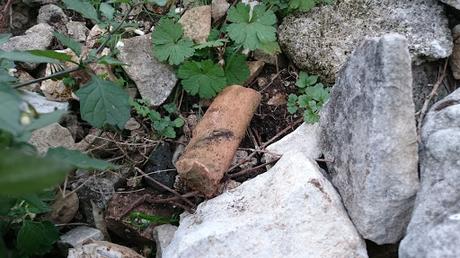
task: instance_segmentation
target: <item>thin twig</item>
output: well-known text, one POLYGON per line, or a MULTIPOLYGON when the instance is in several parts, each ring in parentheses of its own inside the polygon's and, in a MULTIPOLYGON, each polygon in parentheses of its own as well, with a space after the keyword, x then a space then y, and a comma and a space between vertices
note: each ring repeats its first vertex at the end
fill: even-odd
MULTIPOLYGON (((13 86, 16 89, 32 84, 41 82, 45 80, 52 79, 57 77, 66 75, 70 73, 84 69, 86 65, 89 65, 99 60, 97 58, 96 60, 83 62, 82 64, 76 67, 71 68, 40 78, 20 83, 13 86)), ((125 22, 131 12, 137 4, 131 6, 129 10, 115 29, 110 31, 107 37, 103 43, 97 48, 96 53, 98 54, 101 52, 112 37, 115 32, 118 31, 125 22)))
POLYGON ((16 89, 32 84, 41 82, 45 80, 52 79, 61 76, 83 69, 83 67, 77 66, 79 67, 75 67, 58 72, 44 77, 32 80, 27 81, 25 82, 19 83, 13 86, 16 89))
POLYGON ((274 163, 278 161, 278 159, 277 159, 270 161, 260 165, 240 171, 236 173, 231 174, 228 176, 232 179, 237 177, 241 177, 242 176, 250 173, 254 171, 264 167, 270 164, 274 163))
POLYGON ((181 199, 182 200, 192 207, 195 208, 195 204, 188 200, 188 199, 181 197, 183 196, 176 191, 158 181, 148 175, 143 171, 137 167, 134 167, 136 171, 137 171, 142 174, 148 179, 157 185, 165 190, 170 192, 181 199))
MULTIPOLYGON (((267 146, 276 140, 281 136, 291 129, 295 126, 303 121, 303 118, 301 118, 297 120, 292 124, 288 126, 279 132, 274 136, 266 142, 260 147, 260 150, 264 150, 267 146)), ((255 151, 253 152, 240 162, 237 164, 236 164, 229 169, 228 168, 227 173, 238 167, 248 161, 258 153, 258 152, 255 151)))
MULTIPOLYGON (((423 120, 428 110, 429 105, 434 96, 436 96, 439 88, 442 84, 443 81, 446 76, 446 72, 448 63, 448 59, 446 59, 443 69, 442 73, 438 78, 435 84, 434 85, 432 90, 428 96, 426 97, 422 107, 419 114, 418 125, 418 134, 420 135, 421 129, 423 122, 423 120)), ((418 136, 419 140, 420 142, 420 137, 419 138, 418 136)))

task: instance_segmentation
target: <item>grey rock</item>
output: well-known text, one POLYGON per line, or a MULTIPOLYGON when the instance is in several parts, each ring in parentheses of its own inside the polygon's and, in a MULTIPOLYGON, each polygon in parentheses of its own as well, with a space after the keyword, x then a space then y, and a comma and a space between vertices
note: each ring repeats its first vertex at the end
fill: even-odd
POLYGON ((460 0, 440 0, 440 1, 449 5, 455 8, 460 10, 460 0))
MULTIPOLYGON (((12 37, 5 43, 0 45, 0 49, 6 51, 12 51, 16 50, 21 51, 38 49, 39 50, 44 50, 50 46, 52 42, 53 38, 53 29, 50 25, 43 23, 39 23, 26 31, 25 35, 12 37)), ((24 67, 29 70, 35 69, 39 64, 32 64, 24 63, 24 67)))
POLYGON ((60 147, 64 147, 68 149, 78 149, 73 138, 69 130, 63 127, 57 123, 53 123, 45 127, 35 130, 32 134, 29 140, 29 143, 35 146, 40 154, 45 154, 49 148, 60 147))
POLYGON ((69 21, 66 25, 69 36, 76 40, 80 42, 84 42, 89 32, 89 30, 83 22, 69 21))
POLYGON ((54 111, 57 110, 64 110, 64 111, 68 110, 69 104, 66 102, 60 102, 52 101, 48 100, 44 97, 35 92, 23 91, 21 95, 22 99, 29 104, 33 106, 36 111, 41 114, 45 113, 49 113, 54 111))
POLYGON ((295 130, 295 131, 287 135, 278 141, 270 145, 266 148, 270 153, 263 154, 266 161, 270 161, 277 157, 275 156, 289 155, 290 152, 298 152, 302 153, 306 156, 313 159, 319 158, 321 154, 320 143, 320 131, 319 124, 310 124, 304 123, 295 130))
POLYGON ((174 234, 177 230, 177 226, 175 226, 168 224, 163 224, 165 225, 160 225, 155 227, 153 231, 153 238, 155 239, 156 247, 156 258, 161 258, 163 257, 163 253, 167 246, 169 245, 173 238, 174 234))
POLYGON ((211 15, 213 20, 216 21, 225 16, 227 11, 230 6, 230 4, 226 1, 228 0, 212 0, 211 7, 211 15))
POLYGON ((362 236, 379 244, 394 243, 401 239, 407 227, 418 187, 417 164, 418 159, 414 107, 412 96, 412 88, 411 63, 406 38, 397 34, 389 34, 381 37, 367 39, 355 50, 341 72, 332 90, 330 98, 322 110, 320 124, 322 132, 321 143, 325 159, 331 161, 328 166, 332 179, 342 198, 349 215, 362 236))
POLYGON ((321 175, 315 162, 301 153, 293 153, 284 157, 271 169, 265 173, 243 183, 239 186, 199 205, 194 214, 182 214, 180 224, 171 243, 163 253, 163 257, 211 258, 238 257, 256 257, 261 258, 270 257, 302 257, 309 258, 368 257, 366 252, 365 245, 348 216, 341 202, 340 197, 330 182, 321 175))
POLYGON ((366 36, 375 37, 394 32, 405 35, 408 40, 410 53, 414 61, 418 62, 428 59, 438 59, 448 57, 452 51, 452 38, 449 31, 447 18, 445 16, 443 6, 436 0, 414 0, 410 1, 390 0, 337 0, 334 4, 318 7, 307 13, 289 17, 285 19, 279 29, 279 38, 282 48, 299 67, 311 73, 320 75, 324 81, 334 83, 337 74, 353 50, 362 40, 366 36))
POLYGON ((104 241, 96 241, 79 247, 69 249, 69 252, 67 258, 127 258, 145 258, 131 249, 127 247, 108 242, 104 241))
POLYGON ((73 190, 76 190, 80 200, 80 206, 83 213, 89 223, 95 223, 97 226, 99 215, 97 214, 93 214, 93 210, 104 210, 106 207, 109 201, 115 192, 115 182, 109 178, 102 177, 93 175, 88 175, 87 171, 86 175, 80 178, 70 185, 73 190))
POLYGON ((101 231, 97 229, 85 226, 79 226, 69 231, 62 235, 57 243, 61 250, 65 250, 72 247, 77 247, 89 243, 93 241, 101 241, 105 239, 101 231))
POLYGON ((28 50, 39 49, 43 50, 50 46, 53 38, 53 28, 47 24, 43 23, 39 23, 26 31, 25 35, 13 37, 9 39, 6 43, 0 45, 0 49, 6 51, 21 50, 28 50))
POLYGON ((64 12, 59 6, 52 4, 42 6, 39 10, 39 13, 37 18, 37 22, 40 23, 47 23, 51 25, 58 24, 62 24, 67 22, 68 18, 64 12))
POLYGON ((449 258, 460 257, 460 249, 458 245, 460 241, 460 168, 459 158, 460 154, 460 90, 457 90, 434 105, 427 114, 421 131, 420 172, 421 187, 418 193, 413 214, 405 237, 400 244, 399 257, 404 258, 449 258))
POLYGON ((124 46, 119 47, 120 52, 117 57, 123 62, 127 64, 127 66, 123 66, 123 68, 131 79, 135 82, 142 98, 149 100, 151 104, 157 106, 162 104, 170 94, 177 81, 177 78, 172 68, 165 64, 160 63, 153 55, 151 49, 151 38, 150 34, 144 35, 122 40, 124 46))

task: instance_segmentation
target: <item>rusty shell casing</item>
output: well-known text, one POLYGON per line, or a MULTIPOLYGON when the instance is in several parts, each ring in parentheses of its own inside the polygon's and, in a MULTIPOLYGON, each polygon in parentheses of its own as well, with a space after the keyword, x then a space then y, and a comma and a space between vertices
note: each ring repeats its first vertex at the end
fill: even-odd
POLYGON ((189 187, 202 193, 208 197, 214 196, 218 190, 220 182, 231 163, 238 147, 245 134, 247 128, 261 100, 261 95, 255 90, 236 85, 233 85, 226 88, 217 96, 208 109, 203 117, 194 130, 192 138, 190 142, 187 146, 184 153, 176 163, 176 167, 179 175, 189 187))

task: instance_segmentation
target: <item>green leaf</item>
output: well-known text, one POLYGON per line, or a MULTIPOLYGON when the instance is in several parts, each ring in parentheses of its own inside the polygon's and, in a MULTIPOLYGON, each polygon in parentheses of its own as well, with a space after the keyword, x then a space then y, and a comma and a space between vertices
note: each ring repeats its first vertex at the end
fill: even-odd
POLYGON ((66 62, 73 62, 72 57, 64 53, 57 52, 52 50, 31 50, 27 52, 29 52, 34 55, 37 56, 50 58, 66 62))
POLYGON ((75 150, 69 150, 65 148, 61 147, 55 148, 50 148, 47 153, 47 157, 64 162, 74 167, 84 169, 91 169, 104 170, 116 167, 110 163, 106 161, 92 158, 85 154, 75 150))
POLYGON ((93 5, 89 2, 85 0, 63 0, 63 1, 67 8, 75 11, 79 13, 84 17, 92 20, 96 22, 99 22, 99 20, 97 12, 93 5))
POLYGON ((185 91, 192 95, 198 95, 202 98, 208 99, 214 97, 218 93, 223 90, 227 84, 224 72, 222 68, 208 59, 200 62, 193 61, 189 61, 180 66, 178 72, 178 77, 182 79, 182 84, 185 91))
POLYGON ((126 65, 126 64, 122 62, 117 59, 110 56, 103 56, 102 58, 98 60, 99 65, 100 64, 111 65, 126 65))
POLYGON ((11 33, 4 33, 0 34, 0 45, 6 43, 12 35, 11 33))
POLYGON ((228 85, 239 84, 243 84, 248 78, 250 74, 249 68, 246 62, 246 56, 245 56, 241 54, 234 54, 229 57, 226 60, 224 71, 225 71, 225 75, 227 82, 228 85))
POLYGON ((54 160, 27 155, 13 150, 0 150, 0 194, 17 194, 32 193, 54 185, 62 181, 70 168, 66 165, 60 162, 54 160))
POLYGON ((1 69, 0 67, 0 83, 11 83, 17 81, 17 78, 16 78, 12 76, 4 69, 1 69))
POLYGON ((28 255, 42 255, 50 251, 53 245, 59 238, 59 233, 55 226, 51 222, 47 221, 40 222, 36 222, 29 220, 25 220, 17 235, 17 247, 23 254, 28 255))
POLYGON ((209 48, 219 47, 225 45, 223 44, 229 40, 223 39, 218 39, 216 40, 210 41, 208 40, 207 42, 201 43, 193 47, 198 50, 200 49, 209 48))
POLYGON ((100 9, 101 12, 107 19, 112 20, 114 17, 115 9, 110 4, 103 2, 102 4, 101 2, 100 9))
POLYGON ((125 91, 112 82, 105 80, 93 75, 91 80, 75 93, 80 99, 80 110, 82 118, 83 119, 96 127, 101 128, 107 125, 117 126, 121 130, 130 117, 130 112, 129 97, 125 91))
POLYGON ((329 94, 328 90, 324 88, 322 84, 316 84, 315 86, 306 88, 305 91, 305 93, 313 99, 319 101, 324 102, 328 99, 329 95, 329 94))
POLYGON ((71 38, 65 35, 58 32, 53 32, 53 34, 61 44, 69 48, 78 56, 82 55, 81 54, 82 49, 82 45, 78 42, 71 38))
POLYGON ((259 48, 264 52, 270 55, 276 55, 282 52, 278 43, 279 42, 274 41, 270 41, 268 42, 261 42, 261 44, 259 48))
POLYGON ((167 103, 169 104, 164 104, 163 107, 169 114, 173 114, 173 113, 177 112, 177 107, 175 103, 167 103))
POLYGON ((183 126, 185 122, 184 121, 182 118, 177 118, 173 121, 174 127, 175 127, 179 128, 183 126))
POLYGON ((3 58, 14 61, 24 62, 33 63, 53 63, 57 64, 60 63, 59 60, 52 58, 40 56, 38 56, 26 51, 22 52, 23 51, 12 51, 8 52, 0 50, 0 59, 3 58))
POLYGON ((305 12, 311 10, 317 4, 318 0, 290 0, 289 3, 289 8, 292 10, 297 10, 305 12))
POLYGON ((27 131, 31 131, 45 127, 53 123, 58 122, 63 115, 67 113, 66 111, 62 110, 57 110, 52 112, 38 115, 38 118, 32 120, 30 124, 25 127, 26 132, 27 131))
POLYGON ((306 109, 303 115, 304 119, 304 121, 307 123, 311 123, 309 124, 315 123, 319 121, 319 115, 311 111, 307 110, 306 109))
POLYGON ((22 199, 29 204, 28 210, 32 213, 37 214, 45 213, 50 211, 52 209, 44 202, 43 202, 37 194, 30 194, 22 196, 21 195, 21 199, 22 199))
POLYGON ((177 65, 183 62, 186 58, 191 57, 194 53, 193 43, 191 40, 183 38, 183 30, 180 24, 176 23, 170 19, 162 19, 156 26, 154 31, 151 36, 152 41, 153 45, 153 52, 155 57, 160 61, 168 61, 172 65, 177 65))
POLYGON ((275 26, 276 22, 276 17, 272 10, 266 10, 266 7, 262 3, 254 7, 251 18, 250 11, 251 7, 242 3, 240 3, 233 7, 228 11, 227 21, 233 22, 227 27, 227 32, 229 33, 229 37, 238 44, 242 44, 246 48, 250 50, 254 50, 260 47, 263 42, 272 42, 276 41, 276 30, 275 26))
POLYGON ((22 127, 20 123, 20 116, 21 112, 19 107, 21 103, 21 99, 14 90, 7 85, 0 86, 0 128, 9 132, 15 135, 21 131, 22 127))

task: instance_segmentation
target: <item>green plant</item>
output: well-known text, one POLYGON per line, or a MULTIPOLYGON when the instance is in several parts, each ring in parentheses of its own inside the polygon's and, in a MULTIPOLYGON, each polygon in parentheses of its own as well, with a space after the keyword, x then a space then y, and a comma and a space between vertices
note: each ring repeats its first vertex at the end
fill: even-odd
POLYGON ((261 4, 257 5, 254 7, 240 3, 234 7, 231 7, 228 11, 227 19, 230 23, 227 27, 226 31, 229 33, 229 37, 237 44, 241 45, 245 48, 251 50, 255 50, 261 47, 262 44, 269 42, 276 42, 276 17, 273 11, 266 9, 265 5, 261 4))
POLYGON ((144 229, 148 227, 149 225, 153 224, 158 225, 165 224, 169 224, 178 225, 179 221, 178 216, 167 217, 155 215, 146 214, 146 213, 138 211, 134 211, 130 213, 128 223, 140 229, 144 229))
POLYGON ((173 120, 171 118, 172 115, 177 115, 177 106, 173 103, 166 104, 162 106, 165 111, 168 115, 163 116, 158 112, 149 108, 149 102, 145 100, 135 100, 130 102, 137 114, 141 116, 150 120, 152 124, 152 128, 156 131, 159 136, 167 138, 176 138, 176 133, 175 128, 181 128, 184 124, 184 120, 179 117, 173 120))
POLYGON ((322 84, 318 82, 318 76, 310 76, 304 72, 300 72, 296 85, 298 89, 298 94, 289 94, 288 99, 287 108, 289 113, 293 114, 299 111, 299 110, 303 112, 304 121, 308 123, 316 123, 319 119, 319 112, 322 107, 329 97, 329 89, 322 84))
POLYGON ((184 90, 193 95, 199 94, 200 97, 208 99, 213 97, 224 88, 227 84, 224 71, 219 65, 213 63, 211 60, 208 59, 200 62, 194 61, 188 61, 179 67, 178 73, 178 77, 182 79, 182 83, 184 90))
POLYGON ((271 9, 275 12, 276 12, 281 16, 283 17, 291 13, 299 11, 302 12, 308 12, 314 7, 320 4, 330 4, 334 2, 334 0, 265 0, 261 2, 263 2, 271 9))
POLYGON ((169 64, 173 65, 177 65, 181 63, 186 59, 192 56, 194 53, 193 43, 190 39, 184 38, 182 26, 178 23, 175 22, 171 19, 167 18, 165 19, 161 19, 157 25, 155 31, 151 34, 153 45, 153 52, 155 56, 161 61, 168 61, 169 64))

